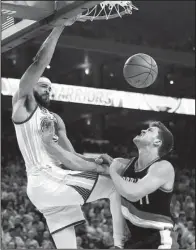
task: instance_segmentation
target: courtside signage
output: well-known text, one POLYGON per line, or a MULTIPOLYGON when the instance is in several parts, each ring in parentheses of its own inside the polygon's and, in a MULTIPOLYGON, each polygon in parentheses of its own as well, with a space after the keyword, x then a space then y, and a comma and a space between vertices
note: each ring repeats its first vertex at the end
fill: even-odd
MULTIPOLYGON (((181 114, 190 115, 195 115, 195 99, 178 98, 162 96, 120 91, 94 88, 77 86, 59 84, 53 83, 52 87, 51 100, 76 103, 95 105, 115 107, 122 108, 154 111, 157 112, 164 112, 181 114)), ((19 79, 7 78, 2 78, 2 83, 1 94, 11 96, 16 92, 19 84, 19 79)))

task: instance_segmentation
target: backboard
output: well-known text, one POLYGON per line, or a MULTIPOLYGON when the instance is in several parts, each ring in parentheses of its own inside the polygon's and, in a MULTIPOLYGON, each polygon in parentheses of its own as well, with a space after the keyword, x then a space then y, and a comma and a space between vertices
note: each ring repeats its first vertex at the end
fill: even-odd
POLYGON ((2 53, 7 51, 35 37, 40 35, 46 31, 51 30, 54 26, 63 24, 65 20, 74 17, 83 12, 87 9, 103 1, 1 1, 2 25, 2 39, 1 43, 2 47, 1 49, 2 53))

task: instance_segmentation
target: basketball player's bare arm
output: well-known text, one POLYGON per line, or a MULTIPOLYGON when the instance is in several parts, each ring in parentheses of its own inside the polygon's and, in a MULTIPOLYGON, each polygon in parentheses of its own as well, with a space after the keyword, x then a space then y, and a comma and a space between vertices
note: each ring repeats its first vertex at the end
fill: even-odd
POLYGON ((70 141, 67 136, 65 124, 64 123, 60 116, 55 113, 53 113, 55 117, 57 120, 57 130, 59 139, 58 142, 61 147, 66 150, 70 152, 75 153, 74 147, 72 145, 70 141))
MULTIPOLYGON (((110 155, 106 154, 101 154, 100 156, 96 158, 95 162, 100 164, 103 163, 103 164, 107 164, 111 165, 112 161, 113 163, 114 157, 113 159, 110 155)), ((122 158, 115 158, 115 160, 118 160, 121 164, 122 162, 122 166, 124 170, 125 169, 127 165, 130 161, 130 159, 122 158)))
POLYGON ((71 170, 80 171, 90 171, 99 173, 109 175, 109 166, 107 165, 101 164, 103 165, 96 164, 95 162, 91 162, 83 159, 74 154, 73 153, 63 149, 63 148, 56 143, 51 141, 50 143, 47 143, 46 148, 47 146, 47 151, 59 160, 60 160, 63 165, 64 163, 64 166, 71 170))
POLYGON ((55 158, 61 161, 62 164, 67 168, 71 170, 82 171, 91 171, 107 175, 109 175, 109 165, 104 164, 100 165, 93 162, 87 161, 78 156, 73 153, 63 149, 59 144, 53 141, 54 131, 55 131, 54 126, 55 125, 51 122, 50 126, 45 129, 42 134, 42 139, 48 153, 52 155, 55 158))
POLYGON ((69 26, 69 25, 73 24, 74 20, 67 20, 63 26, 55 27, 47 38, 44 42, 33 60, 33 63, 31 64, 23 75, 21 79, 19 84, 19 88, 15 94, 12 100, 13 110, 13 120, 15 116, 17 119, 18 117, 17 116, 22 119, 27 118, 28 112, 32 112, 35 108, 36 107, 36 103, 35 99, 33 95, 33 88, 35 84, 36 84, 43 73, 45 69, 50 63, 51 60, 54 53, 55 48, 59 38, 65 26, 69 26), (26 109, 25 111, 24 107, 27 108, 26 105, 28 105, 28 110, 26 109), (20 110, 22 106, 23 110, 20 110), (19 103, 17 101, 21 100, 19 103))
POLYGON ((54 113, 55 118, 56 117, 58 124, 58 128, 59 144, 62 148, 68 151, 73 153, 79 157, 87 161, 94 162, 95 162, 95 159, 93 158, 88 158, 74 151, 76 150, 74 148, 67 136, 65 124, 59 115, 58 115, 54 113))
POLYGON ((123 167, 121 163, 119 163, 119 161, 114 160, 110 167, 110 175, 112 179, 117 191, 124 197, 128 200, 133 201, 131 202, 136 202, 142 198, 143 197, 151 193, 152 193, 169 182, 173 184, 175 175, 173 167, 169 162, 165 161, 158 162, 153 164, 149 169, 148 173, 145 177, 141 179, 136 182, 127 181, 123 179, 120 175, 120 171, 121 172, 123 167))
POLYGON ((33 63, 31 64, 23 75, 20 81, 19 85, 19 89, 17 93, 16 92, 17 98, 15 96, 14 99, 16 98, 20 99, 29 95, 33 95, 33 88, 35 84, 36 84, 43 73, 45 69, 49 64, 52 58, 58 40, 64 28, 64 26, 60 26, 62 27, 55 27, 47 38, 41 46, 39 50, 33 60, 33 63))

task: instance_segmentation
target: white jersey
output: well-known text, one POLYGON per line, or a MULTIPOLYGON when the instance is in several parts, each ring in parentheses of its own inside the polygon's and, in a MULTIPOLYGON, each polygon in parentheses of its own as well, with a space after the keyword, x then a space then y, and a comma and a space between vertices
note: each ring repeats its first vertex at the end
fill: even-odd
MULTIPOLYGON (((44 126, 46 129, 48 125, 52 120, 56 129, 57 124, 57 120, 53 113, 50 112, 46 109, 42 107, 38 106, 35 110, 27 120, 21 123, 14 123, 15 130, 18 143, 19 147, 25 162, 27 174, 30 175, 38 174, 41 169, 45 169, 60 165, 61 163, 53 158, 46 150, 42 140, 42 133, 44 126)), ((53 139, 58 142, 58 137, 56 134, 53 139)))
MULTIPOLYGON (((55 116, 45 108, 38 106, 28 119, 22 123, 14 123, 18 144, 25 162, 28 180, 27 185, 27 195, 36 208, 45 216, 50 232, 53 233, 66 227, 84 222, 84 216, 80 206, 88 199, 98 180, 98 174, 78 171, 64 170, 58 166, 62 163, 51 157, 47 151, 42 140, 42 134, 47 128, 51 121, 54 122, 54 127, 57 128, 57 121, 55 116)), ((58 137, 56 132, 52 140, 58 142, 58 137)))

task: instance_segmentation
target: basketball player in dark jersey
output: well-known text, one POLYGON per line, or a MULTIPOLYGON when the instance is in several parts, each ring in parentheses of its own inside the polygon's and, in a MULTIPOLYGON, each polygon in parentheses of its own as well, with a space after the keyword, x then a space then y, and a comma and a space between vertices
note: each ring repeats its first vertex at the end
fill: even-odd
POLYGON ((170 162, 164 157, 170 153, 173 147, 174 141, 172 133, 160 122, 153 122, 147 130, 142 130, 140 135, 136 136, 133 140, 138 149, 139 156, 130 160, 119 158, 113 160, 113 159, 107 155, 103 155, 97 160, 101 160, 110 164, 110 175, 118 192, 121 196, 121 207, 124 218, 125 218, 131 234, 130 240, 125 244, 125 248, 142 249, 166 249, 177 248, 176 237, 174 231, 174 223, 170 211, 170 206, 175 176, 174 168, 170 162))

